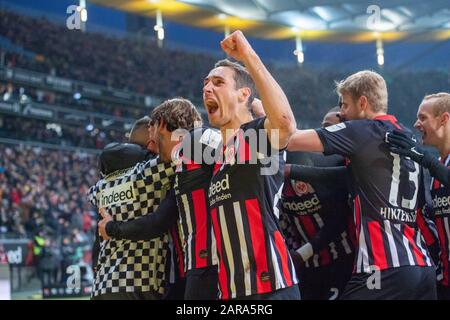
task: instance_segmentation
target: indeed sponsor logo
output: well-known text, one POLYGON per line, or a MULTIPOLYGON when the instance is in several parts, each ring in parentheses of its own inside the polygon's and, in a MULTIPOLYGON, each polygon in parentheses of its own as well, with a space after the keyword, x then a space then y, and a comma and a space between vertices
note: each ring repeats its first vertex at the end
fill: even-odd
POLYGON ((225 176, 225 178, 210 185, 209 192, 209 197, 214 196, 216 193, 225 191, 230 189, 229 176, 227 173, 225 176))
POLYGON ((137 198, 134 191, 132 182, 128 182, 108 189, 102 190, 101 194, 101 198, 100 202, 102 207, 110 206, 116 204, 133 201, 137 198))
POLYGON ((450 196, 448 196, 438 197, 437 195, 432 199, 433 208, 438 208, 448 206, 450 205, 450 196))
POLYGON ((320 202, 317 196, 317 194, 316 194, 309 200, 308 200, 301 202, 297 201, 287 202, 283 202, 283 206, 284 208, 292 211, 305 210, 309 209, 316 206, 320 205, 320 202))

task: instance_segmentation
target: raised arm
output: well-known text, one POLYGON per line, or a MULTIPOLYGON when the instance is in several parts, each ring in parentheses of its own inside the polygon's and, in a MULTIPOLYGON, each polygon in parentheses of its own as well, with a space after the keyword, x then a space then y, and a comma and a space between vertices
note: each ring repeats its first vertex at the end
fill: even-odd
POLYGON ((284 92, 266 68, 245 37, 240 30, 234 32, 221 42, 221 47, 228 55, 244 64, 254 81, 262 103, 267 118, 264 126, 267 131, 272 146, 277 149, 282 149, 286 146, 291 136, 296 131, 296 122, 288 100, 284 92), (278 135, 277 141, 271 141, 278 135))

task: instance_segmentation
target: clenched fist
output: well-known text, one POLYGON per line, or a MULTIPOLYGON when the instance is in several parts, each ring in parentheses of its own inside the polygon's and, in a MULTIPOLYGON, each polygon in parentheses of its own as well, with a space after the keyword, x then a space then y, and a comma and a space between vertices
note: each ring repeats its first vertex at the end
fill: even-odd
POLYGON ((244 59, 249 57, 254 53, 253 49, 243 34, 239 29, 231 34, 227 37, 220 43, 222 48, 226 54, 238 61, 244 61, 244 59))

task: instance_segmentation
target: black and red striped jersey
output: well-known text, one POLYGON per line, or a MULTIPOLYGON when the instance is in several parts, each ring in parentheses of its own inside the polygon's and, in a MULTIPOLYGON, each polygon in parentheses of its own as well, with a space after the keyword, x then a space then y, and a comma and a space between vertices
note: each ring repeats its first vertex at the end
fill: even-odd
POLYGON ((283 183, 285 151, 272 150, 264 127, 264 118, 260 118, 244 124, 240 128, 230 140, 220 148, 221 152, 215 167, 209 190, 209 196, 213 226, 219 257, 219 290, 221 299, 244 298, 251 295, 268 293, 297 284, 297 280, 293 264, 278 224, 279 211, 278 207, 283 183))
POLYGON ((330 265, 339 259, 354 254, 354 228, 351 216, 351 209, 348 203, 349 193, 346 184, 347 173, 343 178, 329 179, 326 183, 310 182, 294 180, 287 176, 284 184, 281 201, 282 214, 280 218, 280 225, 285 236, 289 249, 296 250, 309 242, 313 248, 314 255, 305 262, 305 267, 320 267, 330 265))
POLYGON ((416 220, 417 209, 423 207, 423 195, 419 192, 422 176, 419 165, 408 158, 390 152, 388 145, 384 143, 385 134, 395 128, 409 131, 398 124, 396 118, 390 115, 377 116, 374 120, 361 120, 345 122, 322 129, 316 129, 323 144, 325 154, 340 154, 349 158, 356 196, 354 202, 354 212, 358 249, 355 269, 355 273, 372 272, 376 269, 381 270, 403 266, 433 266, 422 234, 416 220))
MULTIPOLYGON (((432 178, 431 185, 431 191, 433 210, 435 224, 437 228, 440 247, 440 261, 442 273, 442 278, 439 283, 445 286, 449 286, 449 272, 450 250, 450 229, 449 225, 450 211, 450 189, 441 184, 438 179, 432 178)), ((445 159, 441 159, 441 162, 448 167, 450 166, 450 153, 445 159)))
POLYGON ((174 187, 179 211, 184 257, 184 263, 186 271, 217 265, 216 241, 213 232, 208 200, 208 191, 214 165, 214 151, 221 142, 221 134, 216 130, 204 127, 191 130, 189 134, 185 136, 179 150, 179 160, 176 170, 175 183, 174 187), (209 160, 206 152, 210 155, 209 160))

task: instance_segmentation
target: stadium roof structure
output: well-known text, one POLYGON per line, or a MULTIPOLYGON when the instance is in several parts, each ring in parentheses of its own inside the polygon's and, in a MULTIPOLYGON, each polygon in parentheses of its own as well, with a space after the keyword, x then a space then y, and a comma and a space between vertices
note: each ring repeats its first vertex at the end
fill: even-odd
POLYGON ((87 0, 93 3, 140 15, 155 17, 158 10, 164 18, 177 22, 221 32, 226 29, 231 30, 240 29, 253 37, 269 39, 290 39, 300 36, 304 40, 358 43, 373 41, 379 37, 388 42, 407 38, 418 41, 423 40, 443 40, 450 39, 450 0, 382 0, 372 1, 350 0, 183 0, 179 1, 171 0, 87 0))

